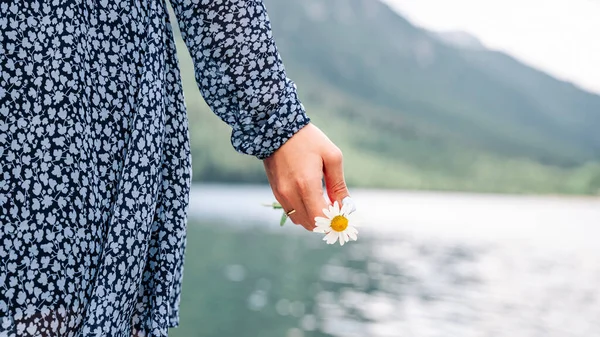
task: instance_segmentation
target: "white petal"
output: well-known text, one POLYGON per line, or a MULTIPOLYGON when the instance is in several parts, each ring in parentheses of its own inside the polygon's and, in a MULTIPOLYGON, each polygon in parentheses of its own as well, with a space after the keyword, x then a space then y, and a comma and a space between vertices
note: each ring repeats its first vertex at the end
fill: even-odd
POLYGON ((333 205, 333 208, 334 216, 340 214, 340 209, 339 205, 337 201, 335 201, 333 205))
POLYGON ((357 233, 354 231, 348 231, 347 234, 353 241, 357 241, 357 233))
POLYGON ((313 229, 313 232, 320 233, 327 233, 327 229, 329 228, 325 227, 320 227, 318 226, 313 229))
POLYGON ((321 222, 317 222, 315 225, 319 227, 325 227, 330 228, 331 225, 330 222, 324 222, 326 223, 321 222))
POLYGON ((349 212, 344 214, 350 214, 356 211, 356 206, 354 202, 350 196, 346 196, 342 201, 342 203, 344 206, 348 206, 347 208, 347 212, 349 212))
POLYGON ((314 226, 321 227, 331 228, 331 224, 328 222, 324 223, 320 222, 317 222, 314 226))
POLYGON ((345 216, 349 215, 349 212, 350 208, 348 204, 343 204, 342 208, 341 209, 341 214, 345 215, 345 216))
POLYGON ((329 226, 330 224, 330 220, 322 217, 315 217, 315 223, 318 224, 323 224, 329 226))
POLYGON ((331 219, 336 215, 333 215, 331 209, 330 211, 331 206, 327 208, 325 208, 322 210, 324 214, 327 218, 331 219))
POLYGON ((344 241, 342 240, 343 238, 342 233, 340 232, 336 232, 339 241, 344 241))
POLYGON ((344 245, 346 241, 344 237, 344 233, 342 232, 339 233, 339 238, 340 246, 343 246, 344 245))
POLYGON ((335 243, 335 242, 338 238, 338 233, 334 231, 331 231, 325 236, 323 240, 327 241, 327 244, 331 244, 335 243))
POLYGON ((338 236, 338 240, 341 241, 343 241, 343 237, 342 232, 337 232, 338 236))
POLYGON ((313 232, 320 233, 324 233, 326 234, 330 232, 331 230, 331 228, 329 227, 322 226, 318 226, 313 229, 313 232))

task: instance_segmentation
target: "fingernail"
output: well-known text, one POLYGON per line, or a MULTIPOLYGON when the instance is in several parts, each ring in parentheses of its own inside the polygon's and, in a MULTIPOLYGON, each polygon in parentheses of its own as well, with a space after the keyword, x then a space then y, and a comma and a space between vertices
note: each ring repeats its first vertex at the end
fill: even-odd
POLYGON ((355 210, 356 212, 356 206, 354 202, 350 196, 346 196, 342 201, 342 205, 349 205, 350 207, 349 215, 350 214, 352 214, 355 210))

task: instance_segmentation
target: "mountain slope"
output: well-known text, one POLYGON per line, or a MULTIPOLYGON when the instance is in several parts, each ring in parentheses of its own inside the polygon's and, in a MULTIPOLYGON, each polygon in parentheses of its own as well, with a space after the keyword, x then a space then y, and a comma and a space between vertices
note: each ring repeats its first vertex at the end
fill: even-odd
MULTIPOLYGON (((596 130, 600 124, 600 98, 524 65, 506 55, 482 49, 475 50, 449 46, 430 33, 417 28, 378 1, 368 0, 265 0, 273 23, 275 37, 286 64, 289 76, 297 82, 300 94, 311 117, 344 151, 348 182, 357 186, 504 192, 571 193, 595 193, 600 190, 600 168, 594 162, 600 158, 600 139, 596 130)), ((265 181, 262 165, 251 158, 234 154, 229 143, 228 127, 210 113, 198 93, 184 45, 179 41, 187 103, 190 117, 195 180, 212 181, 265 181)))
POLYGON ((471 146, 505 154, 532 157, 558 164, 576 164, 598 157, 600 150, 600 138, 597 132, 589 129, 589 125, 600 125, 600 97, 593 95, 586 95, 568 85, 516 62, 512 64, 491 59, 496 53, 485 51, 470 51, 458 50, 438 41, 427 32, 413 26, 380 2, 368 0, 348 0, 326 1, 318 0, 292 1, 266 1, 271 14, 276 38, 282 41, 281 49, 287 64, 300 64, 321 75, 323 79, 352 94, 399 111, 404 115, 412 115, 424 123, 444 126, 459 135, 471 146), (528 81, 540 86, 540 90, 525 87, 528 81), (510 70, 493 71, 502 66, 508 66, 510 70), (521 76, 511 76, 525 70, 530 72, 521 76))

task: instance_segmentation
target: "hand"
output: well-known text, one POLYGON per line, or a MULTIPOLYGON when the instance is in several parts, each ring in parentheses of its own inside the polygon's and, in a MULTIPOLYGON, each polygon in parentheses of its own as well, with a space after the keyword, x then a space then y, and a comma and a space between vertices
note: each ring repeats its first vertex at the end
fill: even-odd
POLYGON ((263 161, 268 179, 276 199, 282 205, 285 212, 296 210, 290 217, 293 222, 302 226, 311 232, 315 226, 315 217, 323 215, 322 209, 327 207, 328 203, 323 196, 322 179, 325 178, 326 189, 331 202, 337 201, 341 204, 343 199, 349 195, 347 187, 344 179, 342 153, 338 147, 319 129, 312 124, 308 124, 293 136, 273 154, 263 161))

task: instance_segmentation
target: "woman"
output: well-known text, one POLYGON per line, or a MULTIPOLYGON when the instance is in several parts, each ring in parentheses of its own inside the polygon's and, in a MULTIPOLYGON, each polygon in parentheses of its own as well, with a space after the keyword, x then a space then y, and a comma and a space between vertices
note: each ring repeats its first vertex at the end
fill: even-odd
MULTIPOLYGON (((187 121, 175 48, 165 0, 73 0, 49 1, 0 2, 0 131, 0 336, 166 336, 169 328, 177 325, 185 239, 186 214, 191 173, 187 121)), ((296 223, 311 231, 314 218, 326 204, 322 197, 321 179, 324 174, 328 193, 334 201, 347 197, 339 149, 310 122, 285 71, 272 37, 264 5, 258 0, 171 0, 184 38, 195 65, 197 82, 211 109, 232 127, 232 144, 239 151, 262 159, 275 196, 296 223)))

